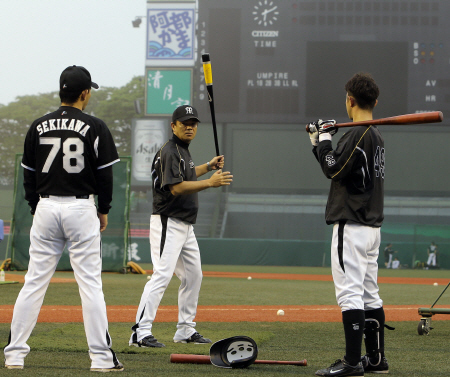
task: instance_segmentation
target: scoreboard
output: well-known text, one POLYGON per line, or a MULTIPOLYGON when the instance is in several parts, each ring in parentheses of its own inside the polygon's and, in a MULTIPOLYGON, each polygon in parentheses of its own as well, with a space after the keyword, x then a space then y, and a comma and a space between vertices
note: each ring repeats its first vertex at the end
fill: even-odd
POLYGON ((346 120, 344 85, 353 74, 361 71, 371 73, 380 87, 379 105, 374 112, 376 118, 409 113, 440 110, 445 113, 450 110, 450 25, 446 18, 450 13, 450 0, 424 0, 420 1, 374 0, 359 1, 351 0, 306 1, 296 0, 198 0, 197 47, 199 57, 195 62, 193 104, 203 114, 209 114, 207 95, 202 69, 201 53, 210 53, 213 77, 216 118, 218 122, 247 123, 303 123, 320 118, 331 118, 341 121, 346 120))

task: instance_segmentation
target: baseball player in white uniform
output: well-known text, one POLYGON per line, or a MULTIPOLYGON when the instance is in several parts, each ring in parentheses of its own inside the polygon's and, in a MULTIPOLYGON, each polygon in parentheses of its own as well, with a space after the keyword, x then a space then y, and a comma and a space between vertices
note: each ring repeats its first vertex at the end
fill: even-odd
POLYGON ((179 312, 177 330, 173 339, 175 343, 185 343, 206 344, 211 343, 211 339, 205 338, 196 331, 194 319, 196 315, 198 300, 202 277, 200 252, 194 232, 194 227, 198 210, 198 192, 208 188, 229 185, 232 181, 232 174, 221 170, 224 164, 224 156, 217 156, 207 163, 196 167, 189 152, 189 145, 196 135, 199 119, 196 109, 191 106, 184 105, 179 107, 173 112, 171 124, 173 135, 156 154, 152 166, 153 192, 153 211, 150 220, 150 245, 153 268, 151 280, 145 286, 136 316, 136 323, 132 328, 133 332, 129 342, 129 346, 144 347, 165 347, 152 334, 152 326, 159 304, 166 289, 174 274, 180 279, 181 283, 178 293, 178 302, 179 312), (209 179, 197 181, 197 178, 212 170, 217 170, 209 179))
POLYGON ((62 72, 60 79, 61 108, 34 121, 26 136, 23 158, 25 198, 28 202, 34 217, 30 235, 30 259, 24 285, 19 294, 15 305, 8 344, 4 349, 5 365, 8 369, 23 369, 25 358, 30 350, 27 341, 36 323, 50 280, 54 273, 65 246, 69 250, 71 264, 80 292, 85 330, 91 361, 91 371, 106 372, 124 370, 111 348, 112 342, 109 334, 105 300, 102 289, 101 272, 102 267, 100 234, 107 226, 113 187, 113 176, 112 165, 120 160, 111 134, 104 122, 83 112, 91 96, 91 87, 97 89, 98 85, 91 81, 90 73, 82 66, 70 66, 62 72), (94 194, 98 194, 98 210, 95 205, 94 194))
MULTIPOLYGON (((384 325, 385 317, 377 283, 380 230, 383 221, 384 179, 384 141, 378 129, 372 126, 351 127, 342 137, 333 151, 332 144, 332 135, 337 132, 334 121, 319 121, 309 124, 315 128, 310 134, 314 154, 318 161, 325 176, 332 180, 326 210, 326 222, 333 225, 333 231, 331 251, 332 271, 337 301, 341 309, 346 343, 345 356, 327 368, 316 371, 317 376, 364 376, 364 372, 388 373, 388 364, 384 356, 384 325), (361 346, 363 335, 365 335, 366 355, 361 358, 361 346)), ((379 92, 378 87, 371 76, 366 74, 356 74, 346 83, 346 107, 349 118, 354 121, 371 120, 373 109, 376 105, 379 92)))

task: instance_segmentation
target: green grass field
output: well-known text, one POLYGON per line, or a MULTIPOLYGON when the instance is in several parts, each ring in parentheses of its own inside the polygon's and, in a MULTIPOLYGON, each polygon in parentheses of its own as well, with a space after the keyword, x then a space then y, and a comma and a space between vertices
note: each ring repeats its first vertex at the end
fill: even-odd
MULTIPOLYGON (((176 323, 154 323, 154 335, 167 346, 161 349, 140 349, 128 346, 131 323, 110 323, 110 331, 113 341, 113 348, 125 366, 124 374, 136 376, 243 376, 274 376, 313 375, 316 370, 326 366, 344 354, 342 323, 280 323, 276 322, 198 323, 197 330, 214 341, 234 335, 246 335, 252 337, 259 346, 259 359, 290 360, 308 359, 308 367, 264 365, 258 364, 243 370, 227 370, 208 365, 171 364, 168 357, 172 353, 208 354, 209 346, 177 344, 171 343, 176 323)), ((199 305, 329 305, 335 305, 333 282, 222 278, 204 277, 199 305)), ((418 336, 416 327, 421 316, 417 315, 417 321, 391 322, 396 331, 386 331, 386 352, 392 376, 449 376, 450 372, 448 343, 450 338, 450 316, 441 315, 444 321, 433 321, 434 330, 427 336, 418 336)), ((25 362, 25 371, 1 370, 0 375, 61 376, 77 376, 90 375, 86 340, 82 323, 38 323, 29 341, 31 351, 25 362)), ((380 284, 380 291, 386 305, 409 305, 430 307, 445 286, 394 284, 380 284)), ((108 305, 138 305, 142 290, 147 281, 144 275, 108 274, 103 275, 105 297, 108 305)), ((277 267, 261 266, 216 266, 204 265, 204 271, 231 271, 251 273, 260 272, 277 273, 330 274, 330 268, 277 267)), ((76 283, 50 284, 45 300, 43 305, 81 305, 76 283)), ((447 278, 450 271, 438 270, 380 270, 380 276, 447 278)), ((0 285, 1 305, 13 305, 22 284, 0 285)), ((160 305, 176 305, 178 280, 174 277, 160 305)), ((0 324, 0 348, 6 346, 9 330, 9 324, 0 324)), ((450 290, 438 302, 442 305, 450 305, 450 290)), ((67 272, 56 272, 55 277, 71 278, 74 274, 67 272)), ((152 266, 141 266, 148 269, 152 266)))

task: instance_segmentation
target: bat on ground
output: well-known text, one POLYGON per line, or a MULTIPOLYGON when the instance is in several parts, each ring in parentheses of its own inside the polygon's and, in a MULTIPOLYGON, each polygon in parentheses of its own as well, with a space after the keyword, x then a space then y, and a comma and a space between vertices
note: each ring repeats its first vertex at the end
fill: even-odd
POLYGON ((219 156, 219 150, 217 132, 215 116, 214 104, 213 93, 213 86, 212 73, 210 57, 211 56, 207 53, 203 54, 202 55, 203 67, 205 79, 206 87, 207 85, 208 96, 212 121, 214 136, 215 143, 216 155, 219 156))
MULTIPOLYGON (((210 356, 206 355, 181 354, 180 354, 170 354, 170 362, 175 363, 183 363, 204 364, 211 364, 210 356)), ((300 361, 288 361, 266 360, 255 360, 254 364, 279 364, 290 365, 303 366, 307 366, 307 359, 300 361)))
MULTIPOLYGON (((435 123, 443 121, 443 113, 439 111, 435 111, 433 112, 417 113, 401 115, 390 117, 364 121, 357 122, 339 123, 336 124, 335 127, 345 127, 364 126, 375 125, 373 126, 384 125, 407 125, 416 124, 435 123)), ((306 131, 309 132, 309 125, 306 126, 306 131)))

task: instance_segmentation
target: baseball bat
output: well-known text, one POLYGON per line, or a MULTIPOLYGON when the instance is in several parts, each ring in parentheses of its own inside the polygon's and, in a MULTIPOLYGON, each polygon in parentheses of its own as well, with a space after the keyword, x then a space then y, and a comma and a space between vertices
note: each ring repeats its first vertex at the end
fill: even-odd
MULTIPOLYGON (((170 362, 175 363, 183 363, 204 364, 211 364, 210 356, 206 355, 181 354, 180 354, 170 354, 170 362)), ((301 361, 289 361, 267 360, 255 360, 254 364, 279 364, 290 365, 303 366, 307 366, 307 360, 305 359, 301 361)))
POLYGON ((205 81, 207 88, 209 102, 212 121, 216 153, 217 156, 219 156, 219 150, 217 132, 215 116, 214 102, 213 95, 213 86, 212 73, 210 57, 209 53, 202 54, 203 66, 205 81))
MULTIPOLYGON (((435 123, 443 121, 443 113, 440 111, 435 111, 433 112, 417 113, 400 115, 396 116, 364 121, 356 122, 338 123, 334 126, 339 127, 345 127, 364 126, 375 125, 373 126, 384 125, 407 125, 414 124, 435 123)), ((306 131, 309 132, 309 125, 306 126, 306 131)))

